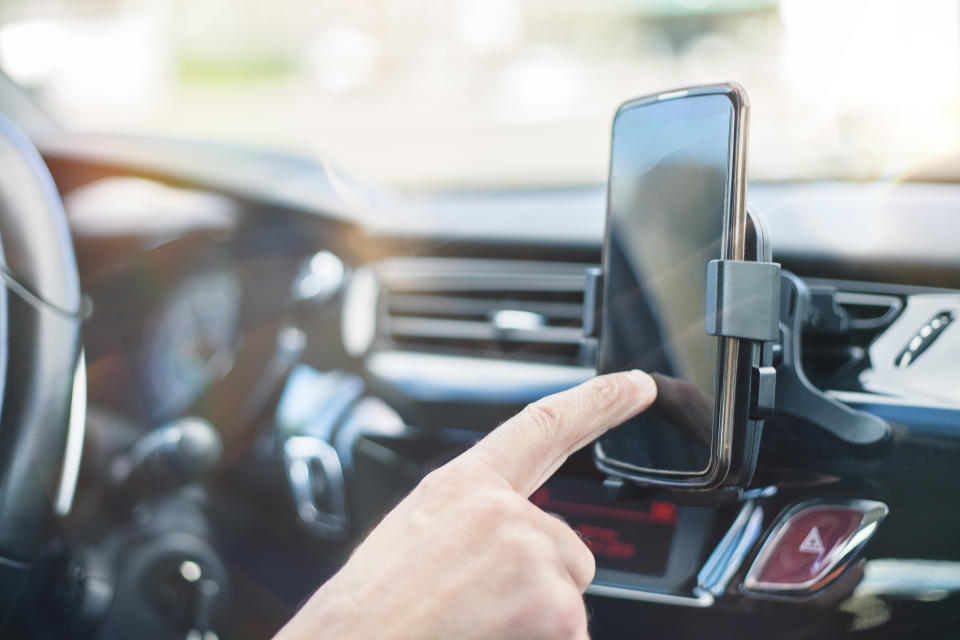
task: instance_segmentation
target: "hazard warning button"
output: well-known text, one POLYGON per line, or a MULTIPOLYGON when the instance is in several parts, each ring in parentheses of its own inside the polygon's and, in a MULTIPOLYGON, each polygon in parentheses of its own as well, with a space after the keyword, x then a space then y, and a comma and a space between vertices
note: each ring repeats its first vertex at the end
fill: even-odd
POLYGON ((872 535, 877 525, 887 514, 887 507, 880 502, 861 500, 852 500, 840 503, 808 502, 794 507, 783 516, 760 551, 744 582, 745 589, 749 591, 794 592, 812 592, 822 588, 839 575, 856 553, 872 535))

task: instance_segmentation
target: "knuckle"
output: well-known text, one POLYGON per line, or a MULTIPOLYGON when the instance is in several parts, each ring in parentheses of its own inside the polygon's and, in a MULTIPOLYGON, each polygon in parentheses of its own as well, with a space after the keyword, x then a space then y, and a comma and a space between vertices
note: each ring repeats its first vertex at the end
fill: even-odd
POLYGON ((475 519, 488 527, 495 527, 511 521, 518 510, 513 496, 505 491, 487 491, 475 495, 471 510, 475 519))
POLYGON ((449 488, 449 477, 442 467, 432 471, 422 478, 417 487, 417 491, 421 497, 428 500, 437 498, 445 494, 449 488))
POLYGON ((592 582, 596 574, 596 559, 592 551, 583 543, 584 564, 585 570, 585 583, 582 585, 584 589, 592 582))
POLYGON ((488 504, 490 508, 503 515, 511 515, 515 514, 518 508, 520 499, 517 495, 507 490, 501 490, 499 489, 486 492, 484 500, 488 504))
POLYGON ((601 376, 593 379, 592 386, 599 404, 603 407, 608 407, 619 403, 625 397, 626 392, 619 376, 601 376))
POLYGON ((594 578, 596 571, 596 560, 592 552, 576 530, 563 521, 558 519, 559 526, 556 527, 557 543, 562 548, 566 549, 566 553, 561 554, 565 559, 565 563, 575 586, 582 592, 587 588, 594 578))
POLYGON ((594 579, 596 572, 596 560, 593 554, 586 545, 581 543, 580 553, 581 557, 580 565, 576 568, 577 574, 575 578, 577 583, 576 585, 581 592, 587 588, 594 579))
POLYGON ((554 613, 551 617, 549 638, 570 639, 582 637, 587 624, 585 607, 582 598, 577 594, 576 598, 572 595, 561 596, 555 604, 553 609, 554 613))
POLYGON ((503 550, 505 557, 509 557, 512 564, 526 571, 544 565, 550 561, 549 554, 552 548, 549 537, 533 529, 506 527, 499 532, 497 543, 503 550))
POLYGON ((417 511, 424 510, 434 514, 438 509, 443 510, 462 508, 468 505, 462 499, 462 492, 457 475, 448 471, 442 467, 432 471, 422 478, 414 489, 401 504, 407 509, 417 511))
POLYGON ((434 515, 427 510, 418 508, 414 505, 413 507, 408 509, 404 515, 406 516, 402 521, 405 530, 414 536, 420 536, 427 535, 433 527, 434 521, 434 515))
POLYGON ((563 640, 583 637, 587 624, 585 605, 581 597, 566 586, 562 586, 555 583, 545 583, 530 593, 517 615, 522 621, 520 625, 528 630, 531 637, 563 640))
POLYGON ((443 480, 442 475, 443 475, 441 469, 435 469, 422 478, 418 486, 424 491, 429 492, 435 490, 441 485, 443 480))
POLYGON ((547 638, 552 637, 552 612, 557 607, 556 596, 557 590, 552 583, 546 580, 530 580, 529 573, 521 587, 521 591, 517 592, 511 600, 511 605, 505 615, 507 627, 519 633, 519 637, 540 638, 547 638))
POLYGON ((560 415, 557 409, 553 406, 544 398, 526 406, 522 412, 524 419, 534 425, 546 434, 550 434, 554 432, 558 429, 560 422, 560 415))

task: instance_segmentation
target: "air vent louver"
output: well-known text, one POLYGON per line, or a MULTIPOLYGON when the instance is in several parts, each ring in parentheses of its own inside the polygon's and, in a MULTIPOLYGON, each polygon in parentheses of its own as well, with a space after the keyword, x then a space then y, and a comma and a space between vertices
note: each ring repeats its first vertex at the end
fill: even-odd
POLYGON ((567 365, 592 365, 593 346, 582 337, 582 304, 586 264, 537 261, 444 258, 398 258, 383 261, 376 267, 381 283, 378 330, 381 347, 466 356, 539 361, 567 365))
POLYGON ((854 391, 860 389, 859 373, 870 364, 867 351, 872 341, 891 324, 903 309, 903 300, 900 295, 858 290, 856 283, 818 281, 810 285, 812 306, 804 328, 803 341, 803 362, 805 373, 816 387, 827 390, 854 391))

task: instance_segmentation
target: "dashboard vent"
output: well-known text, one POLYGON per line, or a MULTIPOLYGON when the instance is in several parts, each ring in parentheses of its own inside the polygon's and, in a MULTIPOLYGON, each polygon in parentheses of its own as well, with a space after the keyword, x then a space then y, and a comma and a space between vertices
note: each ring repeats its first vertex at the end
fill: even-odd
POLYGON ((904 305, 903 297, 894 293, 878 292, 875 284, 868 291, 858 290, 857 283, 818 281, 810 284, 811 298, 811 310, 804 327, 803 354, 804 369, 813 384, 821 389, 840 390, 860 390, 859 375, 869 365, 868 350, 870 343, 900 315, 904 305))
POLYGON ((592 365, 595 352, 592 341, 584 341, 582 327, 583 294, 587 264, 539 261, 445 258, 396 258, 383 261, 376 268, 381 285, 378 313, 378 339, 379 347, 466 356, 526 360, 568 365, 592 365))

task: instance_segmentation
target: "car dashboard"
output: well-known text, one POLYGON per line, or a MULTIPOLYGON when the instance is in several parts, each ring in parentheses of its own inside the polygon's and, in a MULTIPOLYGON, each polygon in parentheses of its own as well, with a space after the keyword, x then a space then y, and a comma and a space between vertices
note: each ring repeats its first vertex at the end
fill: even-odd
MULTIPOLYGON (((275 154, 174 141, 62 134, 37 141, 66 201, 85 299, 90 413, 77 499, 56 543, 85 559, 84 578, 110 587, 108 604, 81 599, 60 608, 62 619, 98 619, 89 634, 108 636, 133 623, 160 639, 187 631, 192 610, 167 574, 187 560, 205 564, 219 586, 217 627, 221 637, 268 637, 341 562, 366 532, 420 480, 529 402, 587 379, 595 373, 596 341, 583 335, 585 272, 600 263, 606 194, 600 185, 500 191, 454 191, 398 196, 349 182, 322 164, 275 154), (111 499, 111 462, 149 433, 187 415, 206 419, 223 438, 223 456, 210 478, 124 508, 111 499)), ((769 222, 776 260, 807 282, 814 310, 804 322, 803 367, 814 386, 845 403, 891 422, 894 439, 880 452, 854 451, 802 421, 767 420, 755 479, 746 491, 721 503, 618 483, 598 473, 588 452, 575 455, 531 500, 575 526, 597 558, 598 573, 587 595, 592 637, 796 637, 853 635, 899 637, 955 631, 960 582, 959 517, 953 473, 960 450, 960 381, 952 361, 960 338, 960 256, 956 243, 960 186, 946 183, 755 183, 747 197, 769 222), (800 504, 878 501, 890 511, 841 576, 800 596, 755 592, 745 586, 749 569, 784 513, 800 504)))

